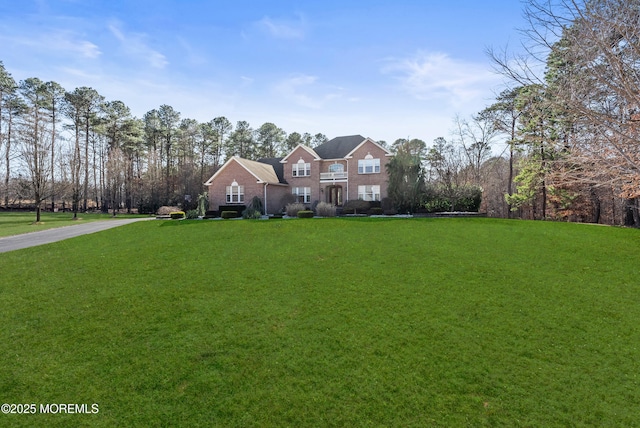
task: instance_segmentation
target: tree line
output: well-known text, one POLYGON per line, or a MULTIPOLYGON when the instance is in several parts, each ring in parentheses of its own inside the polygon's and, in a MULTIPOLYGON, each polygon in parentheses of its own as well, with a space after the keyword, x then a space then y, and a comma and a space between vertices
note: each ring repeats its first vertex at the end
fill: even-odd
POLYGON ((513 83, 512 88, 503 92, 488 110, 497 117, 499 126, 509 137, 511 157, 515 162, 514 188, 509 189, 507 200, 510 207, 533 218, 562 218, 599 223, 640 225, 640 0, 615 0, 549 1, 527 0, 524 11, 528 26, 523 29, 525 53, 517 55, 504 51, 489 50, 497 70, 513 83))
POLYGON ((640 227, 640 0, 589 0, 577 1, 555 0, 526 0, 524 12, 528 27, 523 29, 525 52, 518 55, 492 49, 488 51, 497 71, 507 77, 511 85, 496 97, 495 101, 468 121, 456 118, 452 140, 437 139, 428 151, 421 153, 410 150, 404 156, 405 169, 425 163, 426 181, 421 179, 419 167, 400 175, 405 201, 415 209, 433 203, 433 192, 428 189, 430 181, 434 179, 444 194, 452 198, 468 185, 481 186, 483 195, 483 209, 493 216, 578 221, 640 227), (506 142, 506 152, 499 156, 490 156, 490 143, 495 137, 506 142))
POLYGON ((269 121, 254 130, 247 121, 238 121, 235 126, 223 115, 206 122, 181 117, 180 113, 167 104, 149 111, 141 118, 135 118, 123 101, 108 101, 93 88, 81 87, 68 91, 56 82, 44 82, 37 77, 16 82, 0 61, 0 146, 2 154, 3 180, 0 202, 5 209, 18 206, 24 201, 36 208, 37 222, 42 208, 71 210, 75 214, 92 209, 99 210, 154 212, 162 205, 179 205, 188 209, 195 206, 207 178, 221 166, 225 159, 235 155, 250 159, 256 159, 282 156, 299 144, 316 146, 328 140, 325 135, 293 132, 289 134, 269 121))
MULTIPOLYGON (((395 154, 389 165, 389 196, 396 210, 403 212, 457 210, 477 205, 479 195, 483 196, 481 210, 494 217, 516 217, 528 219, 549 219, 640 226, 640 0, 617 0, 549 1, 527 0, 524 11, 529 27, 524 29, 526 53, 517 56, 491 49, 487 51, 497 68, 511 83, 491 104, 470 118, 455 117, 449 138, 439 137, 429 145, 419 139, 399 139, 392 143, 379 142, 395 154), (491 153, 496 142, 506 142, 504 153, 491 153)), ((82 87, 69 92, 56 83, 32 78, 16 83, 0 61, 0 139, 4 177, 1 193, 4 207, 15 205, 16 201, 29 200, 40 206, 58 207, 61 203, 77 213, 91 208, 151 212, 163 205, 179 205, 187 209, 194 207, 204 181, 232 155, 253 159, 282 156, 300 143, 314 147, 328 140, 324 134, 288 133, 269 122, 254 130, 246 120, 233 124, 222 115, 204 123, 184 118, 168 104, 148 112, 139 120, 122 101, 107 101, 92 88, 82 87)))

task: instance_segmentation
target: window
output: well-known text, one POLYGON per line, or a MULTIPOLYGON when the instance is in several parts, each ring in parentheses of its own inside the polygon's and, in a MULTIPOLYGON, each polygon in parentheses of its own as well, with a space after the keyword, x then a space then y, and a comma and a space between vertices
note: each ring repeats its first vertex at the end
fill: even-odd
POLYGON ((238 183, 234 180, 231 185, 226 187, 226 203, 244 203, 244 186, 238 185, 238 183))
POLYGON ((344 172, 344 165, 335 163, 337 164, 333 164, 329 165, 328 171, 331 173, 333 173, 340 172, 340 173, 344 172))
POLYGON ((305 163, 303 159, 301 157, 300 159, 297 163, 292 165, 292 176, 294 177, 309 176, 310 174, 310 163, 305 163))
POLYGON ((380 201, 380 185, 359 185, 358 188, 358 198, 367 201, 380 201))
POLYGON ((311 188, 309 187, 294 187, 292 190, 292 194, 297 197, 297 202, 304 203, 310 203, 311 201, 311 188))
POLYGON ((365 158, 358 160, 358 173, 363 174, 380 173, 380 158, 373 158, 369 153, 365 158))

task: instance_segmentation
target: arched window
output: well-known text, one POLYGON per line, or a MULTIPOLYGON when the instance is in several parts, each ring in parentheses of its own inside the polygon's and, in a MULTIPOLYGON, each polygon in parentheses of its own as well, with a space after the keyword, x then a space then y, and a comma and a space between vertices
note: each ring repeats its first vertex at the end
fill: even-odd
POLYGON ((358 159, 358 174, 365 174, 380 173, 380 158, 374 158, 369 152, 364 159, 358 159))
POLYGON ((294 177, 309 176, 310 174, 310 163, 306 163, 301 157, 298 162, 292 165, 292 176, 294 177))
POLYGON ((226 203, 244 203, 244 186, 240 185, 234 180, 231 185, 226 187, 226 203))
POLYGON ((344 166, 343 164, 335 163, 329 165, 329 172, 333 173, 340 172, 344 172, 344 166))

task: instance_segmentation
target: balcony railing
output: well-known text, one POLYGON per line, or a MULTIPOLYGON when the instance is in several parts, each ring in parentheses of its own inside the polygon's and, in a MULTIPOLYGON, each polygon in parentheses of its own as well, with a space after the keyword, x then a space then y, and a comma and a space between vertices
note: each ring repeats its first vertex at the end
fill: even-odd
POLYGON ((320 179, 323 180, 344 180, 348 178, 348 173, 346 172, 329 172, 325 173, 320 173, 320 179))

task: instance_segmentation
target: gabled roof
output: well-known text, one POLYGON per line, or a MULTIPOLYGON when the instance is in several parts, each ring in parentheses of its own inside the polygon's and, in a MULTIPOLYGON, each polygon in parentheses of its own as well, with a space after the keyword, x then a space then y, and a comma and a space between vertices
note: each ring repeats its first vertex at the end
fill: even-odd
POLYGON ((299 148, 302 148, 313 156, 314 156, 315 160, 320 160, 321 158, 313 149, 307 146, 302 144, 298 144, 294 149, 289 152, 285 157, 281 159, 282 164, 283 163, 287 162, 289 157, 299 148))
POLYGON ((260 163, 268 164, 272 166, 277 176, 280 183, 286 183, 284 176, 284 166, 282 162, 283 158, 277 157, 279 158, 264 158, 258 159, 259 164, 260 163))
POLYGON ((216 177, 224 171, 230 164, 234 162, 238 164, 255 177, 258 183, 280 184, 279 178, 271 164, 263 163, 242 158, 237 156, 233 156, 208 180, 204 184, 208 186, 212 184, 216 177))
POLYGON ((351 136, 343 136, 334 138, 316 147, 314 150, 321 159, 340 159, 345 157, 366 140, 362 135, 353 135, 351 136))
POLYGON ((350 158, 352 157, 354 152, 360 148, 363 145, 368 142, 372 144, 373 144, 381 149, 386 152, 384 156, 393 156, 393 154, 388 150, 380 145, 376 142, 370 138, 367 138, 363 141, 352 150, 346 155, 345 154, 345 158, 350 158))

